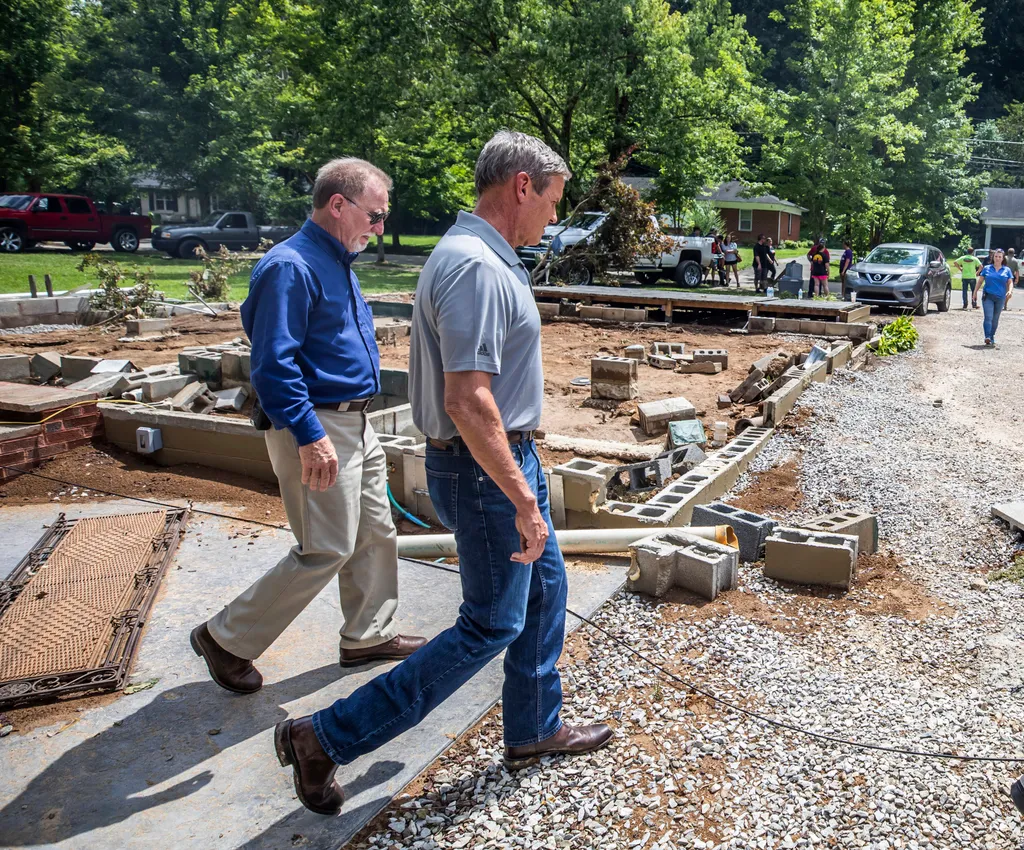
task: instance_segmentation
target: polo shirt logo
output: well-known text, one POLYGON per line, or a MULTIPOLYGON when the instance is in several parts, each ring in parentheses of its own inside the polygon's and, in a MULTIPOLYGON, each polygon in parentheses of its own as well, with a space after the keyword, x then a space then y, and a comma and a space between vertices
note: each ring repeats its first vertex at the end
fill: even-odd
POLYGON ((479 355, 489 357, 490 355, 486 342, 481 342, 476 352, 478 356, 479 355))

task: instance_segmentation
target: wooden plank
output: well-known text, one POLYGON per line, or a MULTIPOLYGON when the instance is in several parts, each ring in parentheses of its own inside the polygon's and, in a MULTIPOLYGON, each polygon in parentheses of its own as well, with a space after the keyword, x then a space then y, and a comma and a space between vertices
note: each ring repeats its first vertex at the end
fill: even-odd
POLYGON ((852 309, 848 311, 845 317, 845 321, 849 323, 858 323, 868 319, 871 313, 871 306, 859 304, 852 309))
POLYGON ((691 309, 748 312, 752 305, 766 299, 756 296, 721 295, 683 291, 630 288, 596 287, 563 287, 542 286, 533 288, 537 299, 561 299, 578 300, 584 303, 648 306, 664 309, 691 309))

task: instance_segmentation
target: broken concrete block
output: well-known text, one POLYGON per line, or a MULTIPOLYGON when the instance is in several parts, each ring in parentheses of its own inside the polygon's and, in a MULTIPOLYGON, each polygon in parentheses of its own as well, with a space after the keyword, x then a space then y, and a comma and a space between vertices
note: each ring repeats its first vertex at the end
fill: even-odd
POLYGON ((795 379, 789 381, 764 401, 762 411, 765 425, 771 427, 777 426, 794 406, 802 391, 803 387, 800 381, 795 379))
POLYGON ((90 373, 94 375, 101 374, 117 374, 135 372, 135 367, 130 360, 103 359, 93 367, 90 373))
POLYGON ((243 387, 233 387, 235 388, 223 389, 211 393, 216 399, 214 410, 232 410, 236 411, 240 410, 248 397, 248 391, 243 387))
POLYGON ((135 401, 143 401, 143 391, 141 387, 128 390, 122 392, 120 397, 123 399, 135 401))
POLYGON ((100 363, 100 358, 92 357, 61 355, 61 373, 65 383, 72 383, 83 379, 92 373, 93 368, 100 363))
POLYGON ((566 528, 566 512, 564 494, 564 480, 562 476, 553 474, 551 470, 545 470, 548 488, 549 510, 553 527, 557 530, 566 528))
POLYGON ((648 358, 648 364, 655 368, 673 370, 677 367, 677 361, 671 357, 658 354, 650 354, 648 358))
POLYGON ((539 302, 537 304, 538 312, 542 318, 556 318, 559 314, 559 303, 545 303, 539 302))
POLYGON ((645 346, 641 344, 627 346, 624 350, 624 357, 635 360, 639 363, 643 363, 647 361, 647 352, 645 346))
POLYGON ((126 321, 126 329, 128 335, 158 334, 171 331, 172 325, 170 318, 148 318, 146 319, 130 319, 126 321))
POLYGON ((636 542, 630 547, 631 568, 627 583, 627 590, 646 593, 652 596, 662 596, 671 586, 680 586, 710 600, 714 600, 720 592, 733 588, 736 584, 738 556, 737 550, 712 541, 688 535, 681 531, 667 531, 636 542))
POLYGON ((177 392, 171 399, 171 407, 178 410, 191 410, 197 398, 208 390, 207 384, 199 382, 194 382, 187 385, 177 392))
POLYGON ((30 361, 30 374, 44 382, 48 381, 61 373, 61 355, 57 352, 48 351, 35 354, 30 361))
POLYGON ((591 398, 623 401, 639 397, 637 373, 637 361, 633 359, 603 356, 591 359, 591 398))
POLYGON ((663 342, 653 342, 651 345, 651 353, 668 357, 682 357, 685 353, 685 343, 663 342))
MULTIPOLYGON (((667 458, 673 473, 684 473, 689 471, 705 460, 707 456, 697 443, 693 442, 679 447, 670 449, 657 457, 662 458, 667 458)), ((680 423, 671 423, 675 425, 680 423)))
POLYGON ((730 392, 729 397, 734 403, 738 403, 744 400, 750 390, 756 386, 764 377, 764 372, 759 368, 752 368, 746 378, 735 388, 730 392))
POLYGON ((614 478, 621 485, 627 486, 630 490, 637 491, 650 490, 662 485, 672 474, 672 467, 671 460, 665 453, 647 461, 617 466, 614 478))
POLYGON ((0 356, 0 381, 12 382, 30 379, 31 371, 31 361, 29 356, 25 354, 4 354, 0 356))
POLYGON ((579 458, 553 468, 552 473, 563 477, 564 503, 567 510, 591 513, 596 512, 598 507, 607 500, 607 485, 615 473, 617 467, 613 465, 579 458))
POLYGON ((859 543, 858 538, 851 535, 829 534, 788 527, 778 527, 766 541, 764 575, 777 580, 803 584, 820 585, 848 589, 852 584, 859 543))
POLYGON ((207 349, 203 348, 193 348, 183 349, 178 355, 177 361, 179 372, 183 374, 191 372, 195 372, 195 360, 198 355, 207 353, 207 349))
POLYGON ((683 396, 669 399, 647 402, 638 405, 638 410, 640 426, 645 433, 651 436, 667 433, 669 424, 674 421, 696 419, 696 411, 693 405, 683 396))
POLYGON ((193 370, 196 375, 201 380, 212 386, 219 386, 222 379, 222 353, 209 352, 204 354, 197 354, 194 359, 193 370))
POLYGON ((750 316, 747 321, 746 328, 749 333, 765 334, 774 332, 776 320, 772 317, 750 316))
POLYGON ((692 354, 694 364, 710 362, 721 364, 723 370, 728 370, 728 351, 724 349, 695 349, 692 354))
POLYGON ((677 507, 665 504, 651 504, 650 502, 641 504, 615 501, 607 501, 598 509, 597 526, 604 528, 635 528, 648 526, 657 527, 671 526, 678 511, 677 507))
POLYGON ((762 557, 766 540, 780 524, 775 520, 719 502, 704 505, 698 505, 694 507, 690 524, 694 526, 707 526, 728 525, 732 527, 739 541, 740 560, 748 563, 759 561, 762 557))
POLYGON ((853 341, 860 342, 868 341, 874 338, 878 331, 878 327, 876 323, 850 323, 847 328, 847 334, 853 341))
POLYGON ((677 360, 678 365, 676 371, 681 374, 719 374, 723 369, 722 364, 717 362, 685 362, 677 360))
POLYGON ((163 377, 149 377, 140 382, 140 386, 143 392, 143 397, 146 401, 153 402, 172 397, 188 384, 196 381, 196 375, 175 375, 163 377))
POLYGON ((221 356, 221 373, 222 379, 228 379, 236 381, 248 381, 249 375, 250 352, 234 350, 223 352, 221 356))
POLYGON ((120 375, 116 373, 102 373, 89 376, 81 380, 67 386, 67 389, 76 391, 96 393, 98 397, 102 398, 108 395, 114 395, 113 389, 120 380, 120 375))
POLYGON ((858 537, 858 554, 872 554, 878 551, 878 520, 876 515, 857 510, 846 510, 817 517, 804 523, 800 523, 799 527, 825 533, 851 535, 858 537))
POLYGON ((732 407, 732 401, 730 395, 726 394, 719 394, 717 401, 717 405, 718 409, 727 409, 732 407))

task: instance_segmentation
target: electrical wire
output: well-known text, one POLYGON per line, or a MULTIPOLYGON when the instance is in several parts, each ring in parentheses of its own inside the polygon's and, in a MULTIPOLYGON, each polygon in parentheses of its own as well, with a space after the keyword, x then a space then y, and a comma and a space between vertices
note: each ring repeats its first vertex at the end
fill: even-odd
POLYGON ((47 422, 65 411, 75 407, 86 405, 94 405, 99 403, 108 404, 127 404, 147 406, 152 408, 155 406, 144 402, 138 401, 131 399, 92 399, 72 403, 59 409, 47 416, 35 422, 15 421, 0 421, 0 426, 27 426, 41 424, 47 422))
MULTIPOLYGON (((970 762, 1005 763, 1024 763, 1024 755, 1006 756, 977 756, 890 746, 841 737, 808 729, 742 706, 679 676, 632 647, 629 643, 589 618, 566 607, 566 612, 597 631, 681 688, 701 695, 729 710, 772 727, 824 742, 856 749, 931 759, 970 762)), ((79 484, 6 464, 0 464, 0 468, 100 494, 176 509, 181 506, 155 500, 113 492, 83 484, 79 484)), ((289 526, 197 508, 189 500, 189 510, 194 513, 281 530, 289 530, 289 526)), ((412 558, 402 559, 432 569, 458 575, 461 570, 443 564, 412 558)))

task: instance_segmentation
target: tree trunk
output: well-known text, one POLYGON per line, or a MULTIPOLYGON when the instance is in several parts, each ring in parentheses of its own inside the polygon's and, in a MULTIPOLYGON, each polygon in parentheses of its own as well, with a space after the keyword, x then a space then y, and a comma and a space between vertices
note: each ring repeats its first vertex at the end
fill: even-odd
POLYGON ((376 264, 386 264, 385 249, 385 245, 383 235, 377 235, 377 257, 376 264))

